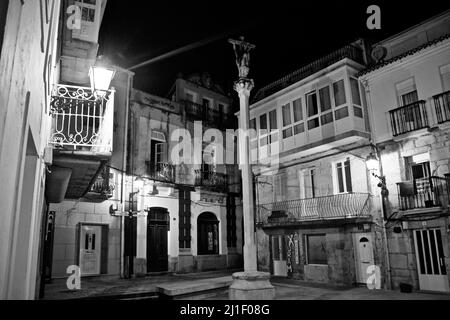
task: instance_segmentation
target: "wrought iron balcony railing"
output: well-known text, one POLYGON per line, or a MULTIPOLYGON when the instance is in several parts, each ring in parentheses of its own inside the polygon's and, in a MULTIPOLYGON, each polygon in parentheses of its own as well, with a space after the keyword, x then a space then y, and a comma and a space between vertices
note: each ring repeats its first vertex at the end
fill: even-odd
POLYGON ((371 202, 369 193, 346 193, 334 195, 321 197, 292 200, 263 204, 257 206, 257 223, 263 225, 269 223, 292 223, 304 221, 354 218, 361 217, 369 217, 371 202))
POLYGON ((229 119, 227 115, 221 111, 206 107, 202 105, 188 100, 184 100, 184 103, 187 116, 194 119, 203 121, 207 125, 212 126, 223 127, 227 124, 229 119))
POLYGON ((439 124, 450 120, 450 91, 448 91, 437 95, 433 96, 434 103, 436 115, 437 117, 437 121, 439 124))
POLYGON ((399 210, 409 210, 414 209, 447 206, 449 201, 450 189, 450 176, 442 177, 431 176, 433 177, 416 179, 412 181, 401 182, 397 183, 398 190, 399 210))
POLYGON ((195 180, 194 185, 198 187, 204 187, 211 190, 220 191, 226 191, 228 187, 228 175, 224 173, 221 173, 213 171, 207 171, 198 169, 194 170, 195 174, 195 180))
POLYGON ((59 84, 54 87, 51 98, 50 107, 50 112, 52 116, 52 132, 48 143, 61 148, 68 148, 72 150, 82 150, 96 152, 104 152, 108 153, 112 152, 113 126, 114 102, 114 91, 110 89, 104 97, 98 98, 95 96, 90 88, 71 86, 59 84))
POLYGON ((146 162, 147 166, 147 173, 149 178, 156 181, 170 183, 175 183, 176 176, 175 171, 175 166, 172 164, 163 162, 157 163, 153 163, 149 161, 146 162))
POLYGON ((91 193, 97 194, 101 197, 105 197, 103 198, 108 199, 113 196, 113 192, 115 188, 114 184, 110 182, 110 171, 108 167, 105 167, 99 175, 93 184, 90 190, 91 193))
POLYGON ((429 127, 426 105, 425 101, 417 101, 402 107, 389 111, 393 135, 396 136, 406 133, 425 128, 429 127))

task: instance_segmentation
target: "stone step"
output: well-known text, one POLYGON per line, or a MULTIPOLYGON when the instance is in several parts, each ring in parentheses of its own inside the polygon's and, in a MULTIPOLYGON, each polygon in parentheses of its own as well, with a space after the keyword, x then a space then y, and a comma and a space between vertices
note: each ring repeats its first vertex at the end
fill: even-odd
POLYGON ((227 276, 223 277, 185 281, 181 281, 173 283, 167 283, 155 286, 161 299, 202 299, 202 296, 207 297, 213 296, 218 294, 222 294, 226 291, 233 281, 231 276, 227 276))

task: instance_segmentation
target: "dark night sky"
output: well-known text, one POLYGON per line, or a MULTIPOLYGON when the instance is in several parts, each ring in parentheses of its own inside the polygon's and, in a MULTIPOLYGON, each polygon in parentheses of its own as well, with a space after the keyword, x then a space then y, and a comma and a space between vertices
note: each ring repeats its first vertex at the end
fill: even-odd
POLYGON ((275 80, 311 61, 360 37, 364 37, 381 40, 450 8, 448 1, 394 1, 387 2, 379 1, 311 1, 306 5, 304 0, 288 1, 247 1, 243 0, 213 1, 176 1, 108 0, 104 18, 100 33, 100 53, 106 55, 116 64, 126 68, 167 52, 203 39, 225 33, 223 38, 201 47, 135 70, 135 88, 165 97, 179 71, 186 75, 197 72, 208 71, 216 82, 222 85, 226 91, 232 92, 232 82, 238 77, 232 47, 227 40, 242 35, 250 42, 255 44, 257 48, 252 51, 250 76, 255 79, 256 89, 275 80), (366 25, 366 9, 369 4, 378 4, 381 9, 381 30, 367 30, 366 25))

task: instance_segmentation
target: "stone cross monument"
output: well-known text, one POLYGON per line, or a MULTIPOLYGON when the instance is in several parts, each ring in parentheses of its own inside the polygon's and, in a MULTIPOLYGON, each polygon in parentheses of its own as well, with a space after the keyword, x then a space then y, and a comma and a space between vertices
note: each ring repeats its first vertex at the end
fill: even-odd
POLYGON ((244 41, 244 37, 240 37, 240 40, 229 40, 233 47, 235 53, 236 63, 239 73, 239 78, 234 84, 234 88, 238 93, 240 104, 239 129, 239 144, 240 166, 242 177, 242 183, 244 230, 244 272, 233 273, 233 283, 230 287, 229 294, 229 298, 233 300, 254 300, 273 299, 275 293, 274 288, 270 283, 270 273, 257 272, 257 257, 255 240, 254 219, 255 206, 253 196, 253 176, 250 162, 249 133, 249 96, 254 84, 253 80, 248 78, 250 58, 250 51, 256 47, 249 43, 244 41))

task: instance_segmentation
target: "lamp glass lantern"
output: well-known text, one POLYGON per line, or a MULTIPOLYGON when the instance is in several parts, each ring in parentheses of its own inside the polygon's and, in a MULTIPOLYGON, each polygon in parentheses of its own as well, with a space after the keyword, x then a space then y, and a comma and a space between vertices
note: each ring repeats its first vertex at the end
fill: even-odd
POLYGON ((368 157, 366 159, 366 164, 367 168, 370 172, 374 173, 378 172, 379 168, 379 160, 375 154, 371 153, 370 153, 368 157))
POLYGON ((92 90, 94 94, 98 97, 104 97, 109 89, 111 82, 114 77, 116 70, 110 67, 109 67, 104 58, 100 56, 94 65, 90 67, 89 72, 89 76, 92 90))

